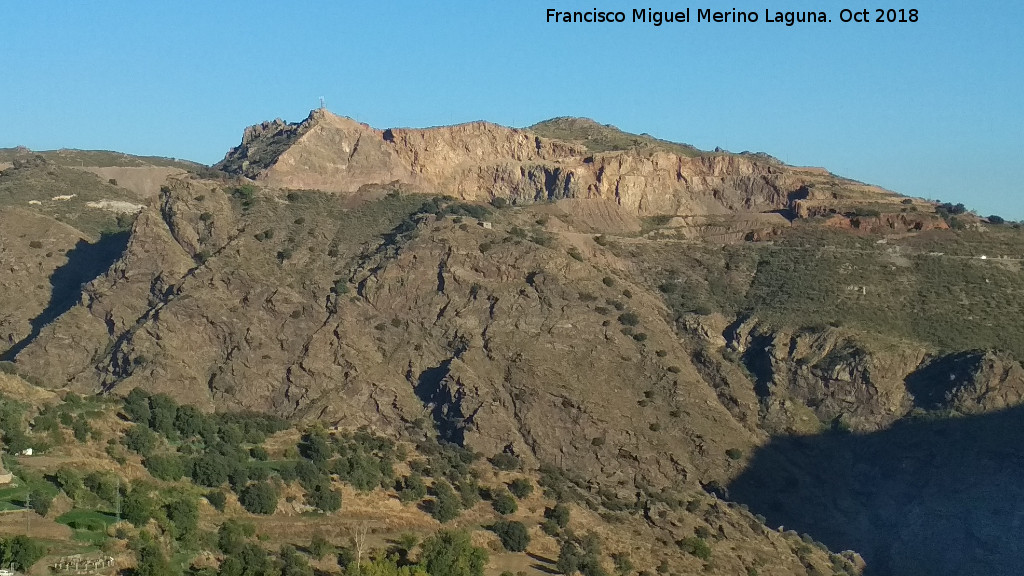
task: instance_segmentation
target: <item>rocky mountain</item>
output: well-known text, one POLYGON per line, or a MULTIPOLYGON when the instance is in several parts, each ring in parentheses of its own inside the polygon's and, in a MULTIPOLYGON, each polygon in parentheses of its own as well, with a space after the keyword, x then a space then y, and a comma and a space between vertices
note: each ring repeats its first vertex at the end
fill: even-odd
MULTIPOLYGON (((660 515, 659 497, 696 494, 749 504, 755 516, 730 507, 709 573, 818 574, 855 568, 856 562, 818 552, 813 540, 863 553, 869 574, 907 574, 914 563, 936 573, 1010 574, 1016 548, 1000 544, 1012 535, 1013 514, 992 517, 967 508, 999 505, 994 491, 978 502, 954 501, 945 526, 939 511, 952 483, 930 483, 926 498, 914 497, 917 524, 900 524, 902 516, 872 512, 907 494, 921 477, 941 471, 916 458, 894 481, 873 485, 869 480, 906 456, 880 447, 895 435, 937 459, 948 452, 915 430, 925 422, 950 422, 962 448, 971 438, 969 422, 1003 418, 1024 398, 1024 329, 1019 326, 1024 238, 1016 225, 987 221, 959 208, 905 197, 814 169, 788 166, 766 155, 703 151, 579 119, 557 119, 522 130, 481 123, 425 129, 381 130, 317 109, 302 123, 270 122, 251 127, 214 171, 202 170, 166 177, 156 197, 135 196, 143 207, 120 240, 101 252, 82 230, 62 224, 41 204, 0 210, 0 216, 24 221, 24 231, 0 226, 7 291, 33 299, 26 315, 5 317, 7 356, 18 373, 46 388, 118 395, 138 386, 211 411, 253 410, 340 427, 367 426, 393 438, 414 439, 430 434, 488 456, 515 455, 531 469, 566 470, 606 513, 630 503, 632 534, 651 532, 671 543, 690 535, 692 517, 660 515), (924 561, 935 551, 911 535, 924 520, 947 546, 942 562, 924 561), (804 549, 764 523, 810 532, 804 549), (65 250, 42 258, 50 248, 8 250, 18 242, 52 242, 65 250), (839 484, 813 468, 829 449, 831 472, 848 478, 839 484), (883 544, 900 530, 906 551, 883 544), (996 555, 979 565, 980 548, 996 555)), ((67 181, 69 168, 42 159, 32 169, 67 181)), ((28 168, 22 161, 0 175, 2 185, 28 168)), ((32 186, 19 183, 7 195, 24 194, 32 186)))

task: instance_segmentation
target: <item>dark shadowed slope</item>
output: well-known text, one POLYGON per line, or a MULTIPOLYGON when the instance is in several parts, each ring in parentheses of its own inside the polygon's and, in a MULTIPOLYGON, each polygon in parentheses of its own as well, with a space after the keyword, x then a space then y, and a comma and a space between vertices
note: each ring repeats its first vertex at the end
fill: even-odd
POLYGON ((1018 575, 1024 562, 1024 544, 1020 537, 1024 513, 1024 407, 992 414, 939 420, 906 421, 879 433, 863 435, 843 434, 777 438, 755 455, 747 471, 729 486, 729 496, 768 518, 768 525, 809 533, 833 549, 856 549, 868 560, 868 576, 1018 575))

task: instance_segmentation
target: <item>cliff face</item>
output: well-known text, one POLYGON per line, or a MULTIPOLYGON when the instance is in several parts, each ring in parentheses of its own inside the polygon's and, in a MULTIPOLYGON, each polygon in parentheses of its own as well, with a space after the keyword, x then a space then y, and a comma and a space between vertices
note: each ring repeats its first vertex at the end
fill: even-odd
MULTIPOLYGON (((854 334, 834 328, 810 330, 777 329, 749 318, 726 330, 728 349, 737 354, 753 379, 753 387, 760 401, 762 427, 772 433, 814 433, 826 428, 871 432, 885 429, 915 411, 965 414, 991 413, 1019 405, 1024 399, 1024 370, 1017 361, 1004 354, 977 351, 935 355, 916 343, 854 334)), ((729 385, 742 387, 745 381, 735 377, 729 385)))
POLYGON ((405 129, 379 130, 317 109, 302 124, 268 123, 247 129, 241 145, 231 151, 217 167, 282 188, 320 190, 351 195, 364 185, 397 181, 423 191, 449 194, 465 200, 487 200, 497 197, 520 203, 567 198, 610 199, 637 215, 673 214, 697 215, 744 211, 762 212, 791 209, 792 195, 808 185, 834 183, 835 179, 819 171, 796 169, 758 155, 711 154, 697 155, 669 147, 648 147, 592 153, 582 144, 545 138, 527 131, 507 128, 483 122, 419 130, 405 129))

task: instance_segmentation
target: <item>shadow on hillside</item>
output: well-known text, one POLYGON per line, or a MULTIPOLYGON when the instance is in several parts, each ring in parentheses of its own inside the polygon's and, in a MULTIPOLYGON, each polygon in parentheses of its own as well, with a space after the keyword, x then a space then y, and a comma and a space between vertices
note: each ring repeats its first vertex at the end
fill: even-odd
POLYGON ((443 385, 443 381, 449 375, 451 360, 447 360, 439 365, 421 372, 418 378, 414 391, 423 404, 429 408, 441 439, 462 446, 464 445, 464 432, 460 426, 463 417, 457 399, 451 397, 448 391, 443 385))
POLYGON ((67 263, 56 269, 50 278, 51 290, 51 298, 46 308, 31 322, 32 330, 30 334, 0 356, 0 360, 12 360, 39 335, 42 328, 72 308, 81 298, 83 285, 93 280, 105 272, 125 252, 130 234, 126 231, 112 234, 104 234, 95 244, 80 240, 73 249, 67 252, 67 263))
POLYGON ((902 422, 885 431, 864 435, 834 433, 811 437, 779 437, 755 454, 747 470, 728 487, 730 499, 749 505, 752 512, 764 515, 769 525, 812 535, 835 551, 850 549, 860 552, 868 563, 867 576, 1018 575, 1024 565, 1024 540, 1020 537, 1024 522, 1024 406, 993 414, 940 420, 902 422))

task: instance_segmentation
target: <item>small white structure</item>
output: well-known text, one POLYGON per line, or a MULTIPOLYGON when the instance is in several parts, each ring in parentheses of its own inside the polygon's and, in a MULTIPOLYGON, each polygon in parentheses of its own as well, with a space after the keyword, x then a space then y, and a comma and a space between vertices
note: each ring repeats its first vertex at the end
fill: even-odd
POLYGON ((27 448, 23 450, 20 454, 24 456, 32 456, 33 454, 33 449, 31 448, 27 448))
POLYGON ((492 229, 492 223, 490 222, 483 221, 479 222, 479 224, 482 228, 487 229, 492 229))

